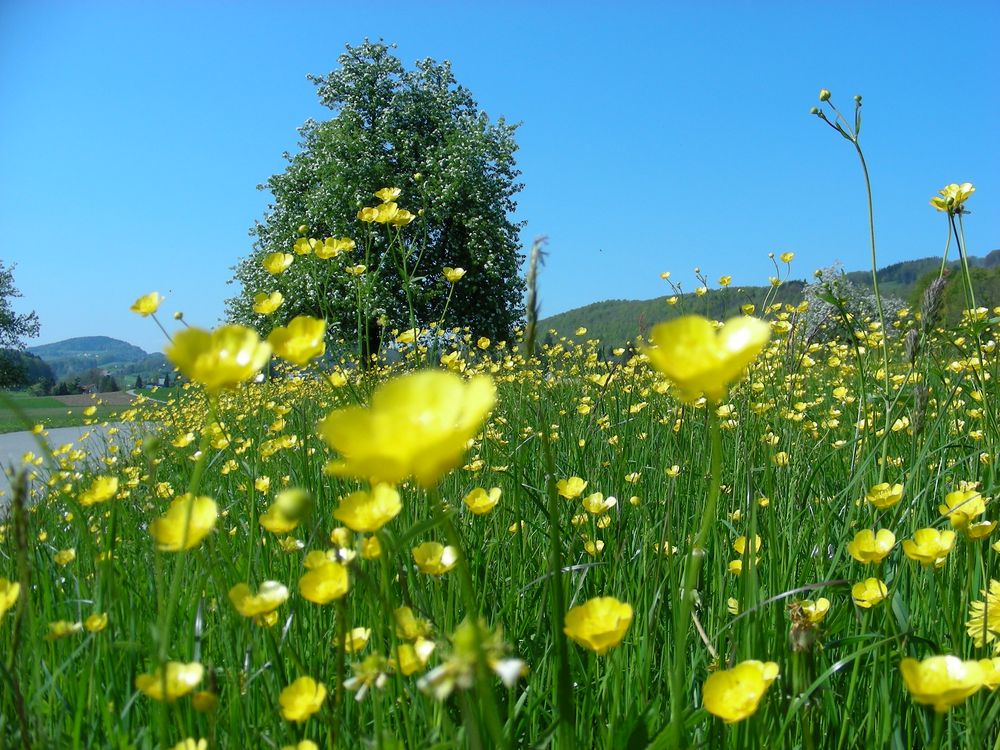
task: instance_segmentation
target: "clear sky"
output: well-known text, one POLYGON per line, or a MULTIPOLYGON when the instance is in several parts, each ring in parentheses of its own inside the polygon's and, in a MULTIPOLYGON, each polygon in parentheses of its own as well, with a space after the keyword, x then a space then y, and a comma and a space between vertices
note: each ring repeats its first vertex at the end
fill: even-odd
POLYGON ((282 153, 296 149, 296 128, 309 117, 327 117, 305 75, 331 71, 345 44, 380 38, 398 44, 397 55, 408 65, 421 58, 447 59, 487 113, 523 123, 518 135, 523 183, 517 218, 528 221, 522 239, 547 234, 551 255, 542 277, 543 316, 606 298, 651 298, 667 291, 658 274, 668 269, 691 290, 693 267, 746 284, 767 283, 769 252, 794 251, 796 277, 840 259, 849 271, 868 267, 865 204, 860 172, 852 147, 807 113, 823 86, 846 108, 855 92, 865 95, 863 142, 873 174, 881 265, 942 252, 947 223, 926 201, 948 182, 972 181, 976 187, 966 231, 973 255, 1000 247, 999 62, 1000 2, 663 2, 657 3, 499 2, 379 4, 350 2, 136 2, 0 0, 0 260, 17 263, 18 308, 37 310, 43 326, 37 344, 83 335, 111 335, 156 351, 164 342, 151 323, 127 312, 135 297, 155 289, 168 296, 164 311, 184 310, 188 321, 210 327, 221 318, 231 267, 252 248, 247 230, 264 212, 269 197, 255 187, 283 167, 282 153))

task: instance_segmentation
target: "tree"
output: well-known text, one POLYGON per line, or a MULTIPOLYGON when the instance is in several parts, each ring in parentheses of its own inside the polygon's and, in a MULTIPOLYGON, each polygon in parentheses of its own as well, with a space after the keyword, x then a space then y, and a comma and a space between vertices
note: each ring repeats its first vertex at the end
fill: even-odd
POLYGON ((416 319, 425 325, 440 318, 450 288, 440 272, 446 266, 466 268, 467 275, 455 286, 444 325, 468 325, 476 334, 506 340, 523 315, 519 228, 512 218, 521 184, 516 181, 514 126, 481 112, 467 89, 457 84, 449 63, 425 59, 407 71, 388 44, 365 42, 339 56, 340 68, 324 76, 310 76, 322 103, 337 114, 325 122, 309 120, 299 130, 301 151, 288 159, 288 167, 259 188, 271 191, 273 199, 263 219, 253 227, 254 251, 233 269, 241 292, 226 302, 229 319, 254 326, 264 333, 298 315, 326 316, 333 335, 353 339, 357 320, 356 279, 345 272, 345 266, 366 262, 361 248, 370 242, 367 268, 379 271, 365 314, 370 327, 409 328, 409 310, 392 254, 386 254, 390 234, 383 225, 359 222, 358 208, 379 204, 373 193, 384 187, 400 187, 399 207, 421 215, 401 232, 422 257, 411 288, 416 319), (334 261, 298 256, 286 273, 274 277, 262 268, 261 259, 272 252, 292 252, 302 224, 307 226, 309 238, 351 237, 360 247, 334 261), (286 300, 274 315, 262 316, 253 311, 255 293, 280 291, 286 300))
MULTIPOLYGON (((24 348, 24 338, 37 337, 40 327, 36 312, 17 314, 12 307, 11 299, 23 296, 14 283, 13 271, 16 265, 6 266, 0 259, 0 347, 19 350, 24 348)), ((25 375, 21 362, 0 351, 0 387, 16 386, 25 382, 25 375)))

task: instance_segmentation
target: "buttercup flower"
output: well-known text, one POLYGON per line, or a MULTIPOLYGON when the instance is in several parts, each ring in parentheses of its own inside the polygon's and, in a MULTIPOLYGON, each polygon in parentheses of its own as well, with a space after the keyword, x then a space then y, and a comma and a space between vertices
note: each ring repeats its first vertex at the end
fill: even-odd
POLYGON ((901 500, 903 493, 903 485, 898 483, 892 485, 884 482, 875 485, 870 488, 866 494, 866 500, 878 509, 884 510, 896 504, 901 500))
POLYGON ((140 297, 130 306, 130 311, 145 317, 155 313, 164 299, 159 293, 155 291, 140 297))
POLYGON ((912 560, 919 562, 924 567, 934 564, 936 568, 944 565, 947 556, 954 545, 956 536, 955 532, 948 530, 940 531, 933 528, 924 528, 916 531, 911 539, 904 540, 902 544, 904 553, 912 560))
POLYGON ((97 613, 89 615, 85 620, 83 624, 85 629, 89 632, 94 633, 103 631, 107 626, 109 619, 107 613, 97 613))
POLYGON ((0 578, 0 619, 10 609, 11 609, 18 598, 20 590, 20 584, 16 582, 12 582, 6 578, 0 578))
POLYGON ((492 488, 488 491, 482 487, 477 487, 467 494, 463 500, 465 504, 471 512, 477 515, 482 515, 491 511, 498 503, 502 492, 500 488, 496 487, 492 488))
POLYGON ((421 486, 432 487, 445 474, 460 463, 469 440, 475 437, 494 404, 496 393, 491 378, 481 375, 467 381, 452 372, 428 370, 393 379, 377 388, 368 408, 357 406, 334 411, 321 422, 318 429, 322 438, 342 457, 327 467, 332 474, 394 484, 412 475, 421 486))
POLYGON ((857 606, 867 609, 872 607, 883 601, 888 594, 888 589, 885 583, 876 578, 872 577, 867 579, 852 586, 852 598, 857 606))
POLYGON ((258 617, 272 613, 288 599, 289 593, 287 587, 276 581, 265 581, 260 585, 257 595, 253 593, 247 584, 240 583, 232 587, 228 593, 230 601, 240 614, 246 617, 258 617))
POLYGON ((342 500, 333 517, 342 522, 355 532, 375 532, 398 515, 402 508, 399 492, 390 485, 381 483, 375 485, 370 492, 360 491, 352 493, 342 500))
POLYGON ((374 193, 375 197, 379 198, 384 203, 396 201, 400 196, 402 192, 400 188, 389 187, 385 187, 374 193))
POLYGON ((203 738, 196 740, 192 738, 188 738, 183 740, 174 746, 171 750, 207 750, 208 746, 207 740, 203 738))
POLYGON ((461 268, 444 267, 443 274, 445 278, 448 282, 453 284, 458 282, 466 273, 465 269, 461 268))
POLYGON ((938 196, 932 197, 929 202, 937 211, 951 214, 963 212, 965 202, 975 190, 974 186, 970 182, 959 184, 953 183, 948 185, 940 191, 938 196))
POLYGON ((150 523, 149 531, 156 541, 159 550, 174 552, 191 549, 198 546, 205 537, 214 527, 218 515, 217 506, 212 498, 205 496, 195 497, 189 494, 174 498, 165 514, 150 523))
POLYGON ((894 534, 885 528, 874 532, 867 528, 858 532, 852 541, 847 544, 847 551, 858 562, 864 564, 881 562, 889 553, 895 545, 896 539, 894 534))
POLYGON ((941 515, 948 517, 953 528, 963 529, 975 518, 986 512, 986 502, 981 493, 974 489, 964 490, 960 489, 947 494, 943 504, 938 507, 941 515))
POLYGON ((355 627, 345 634, 343 645, 344 651, 348 653, 356 653, 364 648, 370 638, 371 632, 371 628, 355 627))
POLYGON ((119 484, 118 477, 102 475, 94 478, 88 489, 82 492, 78 498, 81 505, 86 507, 112 499, 118 491, 119 484))
POLYGON ((578 477, 574 476, 566 479, 561 479, 557 481, 556 486, 558 494, 564 498, 570 500, 579 497, 586 488, 589 483, 578 477))
POLYGON ((267 272, 273 275, 279 275, 288 269, 294 261, 294 256, 289 253, 274 252, 264 257, 262 261, 262 265, 267 272))
POLYGON ((581 646, 590 649, 600 656, 621 642, 630 626, 633 618, 632 606, 613 597, 597 597, 572 608, 566 614, 564 622, 564 633, 581 646))
POLYGON ((826 616, 830 608, 830 602, 826 597, 821 597, 815 600, 802 600, 799 604, 804 615, 808 622, 812 624, 816 624, 822 621, 826 616))
POLYGON ((413 559, 420 571, 432 575, 441 575, 454 568, 458 560, 457 550, 451 546, 445 546, 435 542, 426 542, 412 549, 413 559))
POLYGON ((915 702, 933 706, 935 711, 943 713, 975 693, 984 685, 985 677, 983 668, 978 661, 964 661, 953 655, 930 656, 921 662, 911 658, 902 659, 900 668, 906 688, 915 702))
POLYGON ((310 570, 299 579, 299 590, 303 597, 312 602, 323 605, 342 597, 349 591, 349 579, 346 567, 338 562, 329 560, 310 570))
POLYGON ((271 353, 271 345, 261 341, 254 330, 238 325, 225 325, 211 332, 196 328, 189 328, 175 334, 173 342, 167 346, 165 352, 168 358, 182 373, 193 381, 200 383, 211 393, 234 387, 252 378, 266 365, 271 353))
POLYGON ((155 700, 171 702, 191 692, 202 679, 204 672, 203 666, 197 662, 185 663, 172 661, 165 664, 165 671, 158 667, 152 674, 145 673, 138 676, 135 682, 136 687, 147 696, 155 700))
POLYGON ((698 316, 686 316, 654 326, 651 333, 652 346, 643 348, 643 352, 648 358, 652 367, 664 375, 675 384, 682 399, 693 404, 703 395, 711 401, 722 401, 730 384, 742 378, 745 370, 758 356, 770 338, 770 327, 758 319, 747 317, 730 319, 720 330, 708 319, 698 316))
POLYGON ((310 360, 322 356, 326 350, 325 338, 326 326, 326 320, 314 318, 307 316, 297 316, 286 326, 273 329, 267 340, 277 355, 281 358, 300 366, 306 365, 310 360))
POLYGON ((755 713, 763 696, 770 685, 779 676, 779 668, 776 663, 750 660, 739 663, 730 670, 720 670, 710 675, 703 686, 703 705, 708 712, 720 718, 726 723, 734 723, 742 720, 755 713))
POLYGON ((299 678, 282 690, 279 696, 281 715, 285 720, 300 723, 305 721, 313 714, 320 710, 327 694, 325 686, 307 675, 299 678))
POLYGON ((284 300, 283 295, 278 290, 269 294, 262 292, 255 295, 253 309, 255 313, 267 315, 274 312, 280 307, 284 300))
POLYGON ((73 635, 83 631, 84 627, 82 623, 70 621, 62 620, 48 623, 48 632, 45 637, 46 640, 53 641, 73 635))

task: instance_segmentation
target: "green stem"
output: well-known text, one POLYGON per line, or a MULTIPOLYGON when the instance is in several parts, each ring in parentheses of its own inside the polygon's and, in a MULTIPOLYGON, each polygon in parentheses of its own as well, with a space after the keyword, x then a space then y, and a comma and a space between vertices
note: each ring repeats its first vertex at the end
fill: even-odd
POLYGON ((711 483, 708 498, 705 505, 698 534, 694 541, 691 552, 684 570, 683 581, 679 595, 681 605, 674 635, 673 662, 670 693, 671 715, 668 735, 670 747, 678 748, 685 747, 684 716, 687 692, 685 684, 686 648, 700 570, 705 557, 708 538, 716 519, 721 482, 721 432, 714 405, 710 404, 708 408, 711 451, 711 483))

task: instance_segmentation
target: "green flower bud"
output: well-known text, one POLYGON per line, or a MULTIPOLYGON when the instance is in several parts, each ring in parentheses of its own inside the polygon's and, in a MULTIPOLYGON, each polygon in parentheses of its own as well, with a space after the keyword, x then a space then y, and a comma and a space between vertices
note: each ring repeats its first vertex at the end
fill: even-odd
POLYGON ((829 101, 831 97, 831 92, 826 89, 821 89, 819 95, 819 101, 824 102, 829 101))

